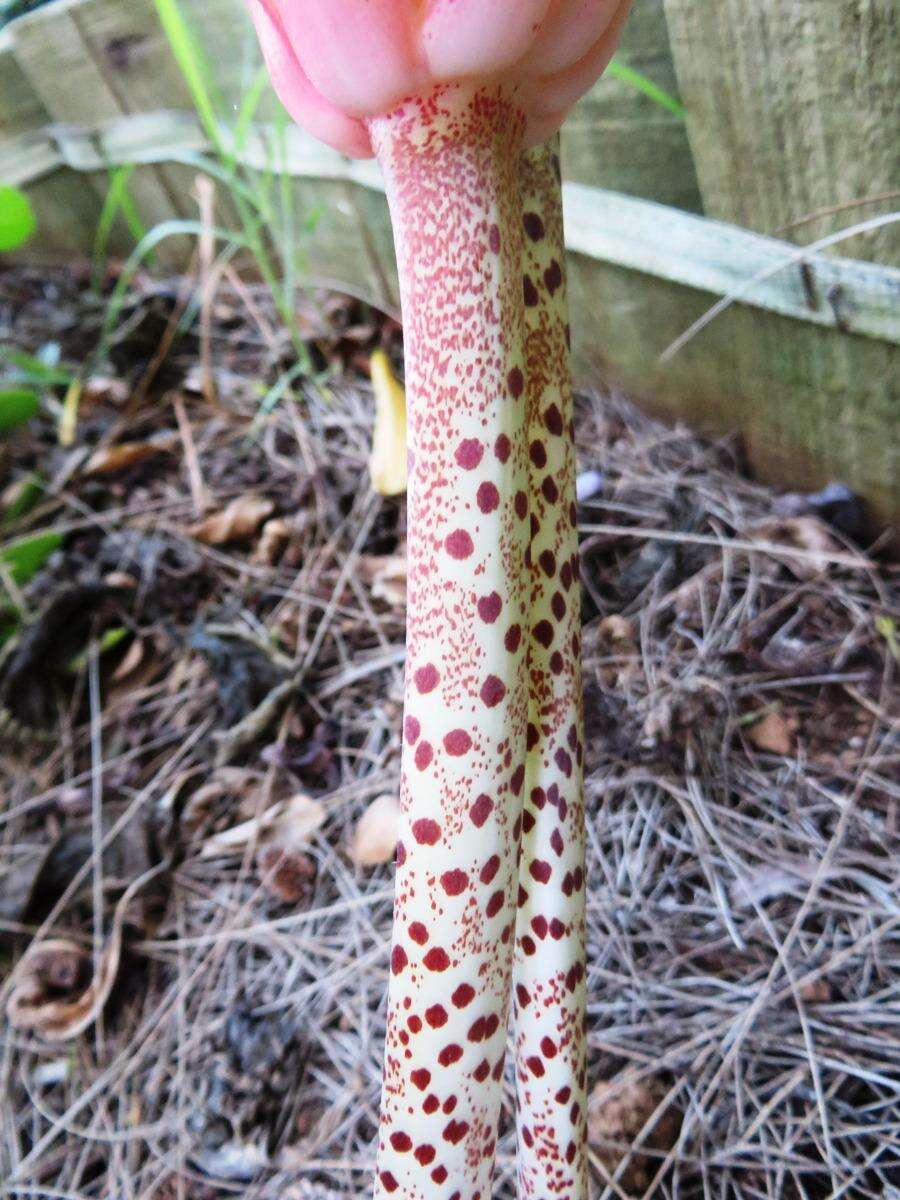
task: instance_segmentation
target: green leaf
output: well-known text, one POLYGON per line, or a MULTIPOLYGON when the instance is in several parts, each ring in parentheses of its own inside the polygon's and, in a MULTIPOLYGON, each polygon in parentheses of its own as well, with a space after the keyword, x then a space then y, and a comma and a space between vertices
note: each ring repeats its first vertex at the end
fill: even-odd
POLYGON ((25 244, 35 231, 36 223, 31 203, 25 194, 19 190, 7 185, 0 185, 0 252, 10 252, 25 244))
MULTIPOLYGON (((129 634, 129 630, 123 627, 115 627, 105 631, 101 636, 97 648, 99 654, 101 655, 114 648, 129 634)), ((86 666, 88 658, 88 648, 84 648, 70 659, 67 665, 67 670, 72 673, 77 673, 86 666)))
POLYGON ((33 391, 19 388, 0 390, 0 432, 5 432, 25 423, 37 413, 39 405, 39 398, 33 391))
POLYGON ((0 524, 11 524, 29 513, 38 501, 43 493, 45 485, 44 481, 36 471, 22 478, 15 486, 14 492, 0 519, 0 524))
POLYGON ((29 582, 63 541, 63 535, 53 530, 43 530, 0 548, 0 568, 5 568, 16 585, 22 586, 29 582))

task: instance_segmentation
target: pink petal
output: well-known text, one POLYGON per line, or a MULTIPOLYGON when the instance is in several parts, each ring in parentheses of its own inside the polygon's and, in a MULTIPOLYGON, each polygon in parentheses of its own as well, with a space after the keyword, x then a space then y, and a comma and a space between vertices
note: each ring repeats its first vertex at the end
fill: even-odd
POLYGON ((555 0, 542 25, 540 33, 523 64, 524 69, 542 75, 556 74, 572 66, 581 60, 587 49, 595 45, 623 6, 623 0, 555 0))
POLYGON ((367 130, 362 123, 345 115, 318 92, 304 72, 280 23, 277 13, 270 6, 272 0, 249 0, 249 8, 275 91, 293 119, 315 137, 343 153, 355 157, 371 157, 373 153, 367 130))
POLYGON ((426 71, 417 62, 416 33, 418 22, 413 0, 281 0, 280 9, 284 28, 298 58, 309 78, 322 95, 347 114, 359 117, 380 115, 390 111, 404 97, 424 89, 427 84, 426 71))
POLYGON ((540 122, 554 114, 565 114, 574 103, 592 87, 612 58, 630 8, 630 3, 626 2, 618 11, 600 38, 581 59, 565 71, 535 80, 528 85, 529 105, 528 115, 532 120, 540 122))
POLYGON ((422 47, 434 77, 438 81, 456 80, 470 76, 483 76, 503 71, 516 64, 529 49, 548 10, 551 0, 432 0, 422 30, 422 47))

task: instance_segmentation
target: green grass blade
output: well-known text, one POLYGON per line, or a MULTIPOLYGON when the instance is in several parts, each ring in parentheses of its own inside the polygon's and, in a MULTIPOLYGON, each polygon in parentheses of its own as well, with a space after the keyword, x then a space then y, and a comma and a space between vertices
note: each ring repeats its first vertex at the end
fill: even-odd
POLYGON ((640 72, 614 58, 607 67, 607 74, 632 86, 645 95, 656 104, 681 119, 685 118, 685 110, 678 100, 640 72))

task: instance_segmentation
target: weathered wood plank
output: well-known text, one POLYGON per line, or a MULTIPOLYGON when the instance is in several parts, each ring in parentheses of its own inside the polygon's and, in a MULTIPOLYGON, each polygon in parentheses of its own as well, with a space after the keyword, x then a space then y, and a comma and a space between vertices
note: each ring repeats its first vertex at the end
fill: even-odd
MULTIPOLYGON (((665 0, 680 88, 688 113, 688 129, 707 214, 767 233, 809 242, 862 218, 897 208, 897 196, 859 207, 840 208, 867 197, 876 197, 900 187, 900 90, 896 76, 900 57, 900 8, 895 0, 704 0, 665 0), (809 214, 835 205, 840 209, 794 225, 809 214)), ((841 253, 900 266, 900 225, 847 243, 841 253)))

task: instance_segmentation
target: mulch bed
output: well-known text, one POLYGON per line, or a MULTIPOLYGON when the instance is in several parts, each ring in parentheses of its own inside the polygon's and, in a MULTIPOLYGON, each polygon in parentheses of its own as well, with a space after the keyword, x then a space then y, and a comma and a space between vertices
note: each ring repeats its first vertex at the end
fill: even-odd
MULTIPOLYGON (((0 341, 78 374, 44 387, 39 415, 0 442, 4 546, 58 534, 35 574, 0 555, 6 597, 0 615, 0 1003, 2 1124, 1 1175, 11 1196, 161 1198, 366 1196, 379 1098, 392 868, 354 861, 355 827, 374 799, 397 792, 404 636, 404 502, 374 495, 365 470, 372 408, 366 356, 381 344, 399 361, 399 328, 358 302, 326 295, 301 306, 299 328, 310 371, 296 373, 297 349, 258 290, 252 313, 224 287, 201 321, 183 284, 143 281, 130 292, 114 344, 96 353, 105 308, 75 276, 9 271, 0 281, 0 341)), ((647 419, 617 394, 579 396, 589 849, 589 1006, 592 1158, 595 1196, 856 1198, 900 1195, 900 951, 897 673, 900 643, 896 572, 862 537, 858 502, 838 488, 820 497, 780 496, 745 477, 736 442, 711 443, 647 419)), ((515 1195, 512 1078, 509 1069, 495 1197, 515 1195)))

